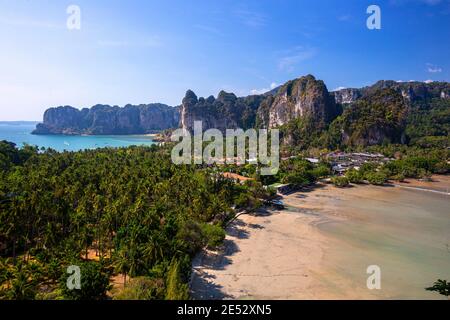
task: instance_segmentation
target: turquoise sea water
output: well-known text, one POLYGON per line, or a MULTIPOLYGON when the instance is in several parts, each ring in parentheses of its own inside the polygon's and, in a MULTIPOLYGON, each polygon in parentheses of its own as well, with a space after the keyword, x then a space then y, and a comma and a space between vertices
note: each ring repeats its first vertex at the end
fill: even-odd
POLYGON ((0 140, 6 140, 15 143, 18 147, 22 147, 24 143, 41 147, 52 148, 58 151, 75 151, 87 149, 91 149, 109 147, 124 147, 134 145, 150 145, 154 144, 151 137, 142 135, 110 136, 77 136, 55 135, 33 135, 30 133, 34 130, 36 123, 29 122, 25 123, 0 123, 0 140))

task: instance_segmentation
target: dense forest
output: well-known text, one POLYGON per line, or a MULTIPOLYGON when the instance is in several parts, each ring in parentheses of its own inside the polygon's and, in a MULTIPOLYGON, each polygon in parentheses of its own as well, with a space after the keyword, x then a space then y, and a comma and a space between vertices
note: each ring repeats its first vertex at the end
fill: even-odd
POLYGON ((268 193, 257 181, 242 185, 223 178, 215 168, 197 168, 193 166, 177 166, 171 163, 169 149, 158 147, 132 147, 120 149, 102 149, 59 153, 53 150, 42 150, 29 146, 19 149, 9 142, 0 142, 0 299, 101 299, 111 296, 118 299, 183 299, 189 297, 187 284, 192 257, 202 247, 219 245, 225 235, 223 227, 238 211, 255 208, 268 193), (79 266, 82 274, 81 290, 68 290, 66 285, 67 275, 66 270, 69 265, 79 266), (112 286, 118 277, 126 286, 112 286))
MULTIPOLYGON (((277 183, 286 183, 298 188, 310 185, 323 178, 332 177, 331 181, 340 188, 352 183, 384 184, 389 180, 427 177, 434 173, 449 173, 449 149, 443 148, 400 145, 372 146, 367 151, 379 152, 396 159, 385 164, 367 163, 358 170, 350 170, 343 176, 334 176, 329 162, 323 157, 317 165, 305 160, 301 155, 284 159, 276 176, 261 176, 254 165, 196 166, 174 165, 170 158, 170 147, 132 147, 116 149, 111 148, 60 153, 50 149, 42 150, 29 146, 18 149, 14 144, 4 141, 0 145, 0 299, 189 299, 188 279, 190 275, 192 258, 201 248, 219 246, 225 236, 224 226, 240 212, 255 210, 274 197, 273 189, 262 186, 277 183), (82 274, 81 290, 68 290, 66 283, 68 278, 67 267, 72 265, 79 266, 82 274), (254 179, 241 184, 223 177, 224 171, 237 173, 254 179)), ((316 149, 305 150, 305 155, 316 149)))

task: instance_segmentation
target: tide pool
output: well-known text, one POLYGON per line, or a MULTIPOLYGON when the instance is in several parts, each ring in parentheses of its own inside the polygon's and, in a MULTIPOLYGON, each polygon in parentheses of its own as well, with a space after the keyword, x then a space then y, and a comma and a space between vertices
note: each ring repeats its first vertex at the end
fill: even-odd
POLYGON ((14 143, 21 148, 24 144, 35 145, 39 147, 51 148, 60 151, 77 151, 87 149, 92 149, 110 147, 116 148, 119 147, 125 147, 133 145, 144 145, 149 146, 155 143, 150 137, 143 135, 125 135, 77 136, 55 135, 32 135, 31 133, 38 122, 10 123, 0 123, 0 140, 6 140, 14 143))

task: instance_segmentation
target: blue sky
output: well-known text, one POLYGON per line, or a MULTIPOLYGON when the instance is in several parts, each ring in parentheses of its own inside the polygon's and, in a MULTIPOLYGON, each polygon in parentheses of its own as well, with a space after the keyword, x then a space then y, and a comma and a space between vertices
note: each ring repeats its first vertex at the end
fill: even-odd
POLYGON ((392 0, 380 1, 348 0, 344 1, 262 0, 255 1, 207 0, 152 1, 84 0, 61 1, 57 0, 0 0, 0 120, 41 120, 43 111, 50 106, 71 105, 80 108, 100 103, 118 105, 158 102, 179 105, 186 90, 191 89, 200 96, 216 95, 222 89, 242 95, 263 91, 291 79, 310 73, 325 81, 329 90, 341 87, 362 87, 381 79, 425 81, 429 80, 450 81, 450 0, 392 0), (366 27, 367 7, 375 3, 381 7, 382 30, 370 30, 366 27), (71 4, 78 5, 81 10, 81 30, 67 30, 67 8, 71 4))

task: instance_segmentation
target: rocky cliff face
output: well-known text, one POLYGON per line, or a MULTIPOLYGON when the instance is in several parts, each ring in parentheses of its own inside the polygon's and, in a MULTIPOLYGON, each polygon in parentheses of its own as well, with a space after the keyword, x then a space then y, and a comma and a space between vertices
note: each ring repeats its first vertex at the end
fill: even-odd
POLYGON ((175 128, 179 126, 179 109, 162 104, 150 104, 146 105, 127 105, 122 108, 116 106, 112 107, 108 105, 96 105, 89 109, 85 108, 81 110, 68 106, 53 108, 46 110, 43 123, 37 125, 34 134, 95 134, 99 135, 110 134, 142 134, 149 133, 170 128, 175 128))
POLYGON ((374 85, 361 88, 348 88, 339 90, 332 92, 337 104, 349 104, 354 102, 379 90, 386 89, 392 89, 396 91, 411 102, 417 102, 435 98, 450 99, 450 84, 446 82, 433 82, 429 83, 419 82, 398 82, 390 80, 381 80, 374 84, 374 85))
POLYGON ((340 113, 333 98, 322 81, 317 80, 310 75, 289 82, 273 91, 266 94, 238 98, 234 94, 221 91, 216 99, 212 96, 206 99, 197 97, 190 89, 183 100, 181 108, 181 124, 184 129, 193 130, 194 122, 201 120, 203 124, 203 129, 216 128, 222 131, 226 129, 239 128, 247 129, 252 127, 271 128, 282 126, 297 118, 309 118, 320 127, 330 122, 340 113))
POLYGON ((299 146, 322 145, 325 140, 331 144, 342 143, 348 145, 367 145, 388 142, 405 142, 405 122, 416 124, 421 118, 423 130, 415 130, 414 139, 427 135, 443 135, 447 131, 446 118, 450 96, 450 84, 443 82, 410 82, 380 81, 371 86, 360 88, 343 89, 330 93, 323 82, 309 75, 288 82, 266 94, 238 97, 232 93, 221 91, 217 97, 199 98, 191 90, 187 91, 180 107, 175 108, 161 104, 139 105, 128 105, 122 108, 98 104, 90 109, 79 110, 68 106, 48 109, 44 115, 44 123, 38 125, 34 133, 39 134, 142 134, 180 126, 191 131, 194 129, 194 121, 202 121, 203 131, 213 127, 222 130, 240 128, 281 128, 282 140, 285 144, 299 146), (436 123, 437 119, 443 124, 431 133, 429 123, 436 123))
POLYGON ((255 123, 256 112, 260 104, 266 97, 262 95, 258 95, 239 98, 232 93, 221 91, 218 95, 217 99, 212 96, 205 98, 198 98, 193 91, 188 90, 182 101, 181 110, 181 127, 193 132, 194 126, 194 121, 202 121, 202 126, 203 130, 214 128, 218 129, 224 132, 227 129, 241 128, 245 129, 253 127, 255 123))
POLYGON ((405 131, 406 123, 409 110, 409 105, 406 98, 394 89, 386 88, 372 92, 359 100, 351 104, 343 113, 332 125, 337 126, 342 135, 341 140, 345 145, 363 146, 380 144, 385 143, 406 143, 405 131))
POLYGON ((323 81, 316 80, 313 76, 309 75, 292 81, 288 82, 279 89, 276 95, 268 99, 266 110, 261 109, 259 115, 264 126, 271 128, 282 126, 295 119, 302 118, 309 119, 320 127, 322 127, 333 120, 340 113, 333 98, 329 93, 323 81), (269 113, 264 114, 265 111, 269 113))
POLYGON ((336 103, 339 104, 347 104, 352 103, 358 99, 362 97, 362 91, 361 89, 351 88, 346 88, 340 90, 331 92, 331 94, 334 98, 336 103))
POLYGON ((332 123, 330 131, 338 135, 336 140, 346 145, 371 145, 385 143, 404 143, 407 139, 416 141, 422 137, 429 136, 446 136, 448 131, 445 119, 450 112, 448 108, 450 96, 450 84, 445 82, 433 82, 429 83, 419 82, 399 82, 382 80, 373 85, 359 89, 345 89, 333 92, 335 99, 338 104, 346 105, 342 116, 332 123))

